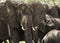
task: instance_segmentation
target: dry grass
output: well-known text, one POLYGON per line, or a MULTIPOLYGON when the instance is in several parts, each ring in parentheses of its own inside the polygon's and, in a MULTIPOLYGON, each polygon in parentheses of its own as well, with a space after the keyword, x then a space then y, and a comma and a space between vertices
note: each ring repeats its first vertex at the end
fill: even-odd
POLYGON ((18 43, 25 43, 25 41, 21 41, 18 43))
MULTIPOLYGON (((18 43, 25 43, 25 41, 21 41, 18 43)), ((9 43, 8 39, 7 42, 9 43)), ((5 41, 1 42, 4 43, 4 42, 5 41)))

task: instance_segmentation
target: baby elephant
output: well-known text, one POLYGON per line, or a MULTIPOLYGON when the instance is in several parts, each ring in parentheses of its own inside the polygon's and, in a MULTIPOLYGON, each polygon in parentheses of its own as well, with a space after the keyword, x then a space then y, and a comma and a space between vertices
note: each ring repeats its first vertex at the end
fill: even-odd
POLYGON ((42 43, 60 43, 60 30, 59 30, 53 29, 55 30, 52 30, 45 35, 41 42, 42 43))

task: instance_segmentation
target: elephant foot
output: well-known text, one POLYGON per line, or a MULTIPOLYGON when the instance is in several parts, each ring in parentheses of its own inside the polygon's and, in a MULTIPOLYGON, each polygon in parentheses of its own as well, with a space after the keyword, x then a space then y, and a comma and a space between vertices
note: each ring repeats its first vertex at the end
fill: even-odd
POLYGON ((9 43, 19 43, 19 41, 11 40, 10 39, 9 43))
POLYGON ((4 41, 4 43, 9 43, 6 41, 4 41))

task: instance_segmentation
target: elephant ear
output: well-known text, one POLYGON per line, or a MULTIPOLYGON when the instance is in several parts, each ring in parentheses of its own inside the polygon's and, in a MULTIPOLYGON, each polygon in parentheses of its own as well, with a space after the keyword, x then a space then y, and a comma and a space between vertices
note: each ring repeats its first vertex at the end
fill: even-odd
POLYGON ((6 20, 7 16, 7 8, 5 4, 6 3, 0 3, 1 7, 0 5, 0 38, 1 40, 5 40, 8 36, 8 32, 7 23, 7 18, 6 20))

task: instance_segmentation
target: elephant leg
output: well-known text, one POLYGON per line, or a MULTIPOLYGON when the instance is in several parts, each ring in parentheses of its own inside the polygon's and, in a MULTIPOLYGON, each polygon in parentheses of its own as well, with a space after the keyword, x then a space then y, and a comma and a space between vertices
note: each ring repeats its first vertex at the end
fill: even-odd
POLYGON ((5 39, 4 42, 4 43, 8 43, 5 39))
POLYGON ((31 27, 30 26, 26 26, 26 25, 24 27, 22 25, 23 29, 22 30, 24 30, 24 34, 25 34, 25 41, 26 43, 32 43, 32 34, 31 34, 31 27), (24 28, 25 27, 25 28, 24 28))
POLYGON ((24 30, 25 38, 26 43, 32 43, 32 39, 31 28, 27 29, 27 27, 25 31, 24 30))
POLYGON ((26 43, 32 43, 32 39, 31 28, 30 24, 31 26, 31 24, 26 23, 29 25, 24 24, 26 25, 22 25, 24 31, 25 37, 25 39, 26 43))
POLYGON ((0 40, 0 43, 2 43, 2 40, 0 40))
POLYGON ((33 31, 32 30, 33 34, 33 39, 35 43, 38 43, 38 31, 37 27, 32 27, 33 31))
POLYGON ((18 30, 13 28, 10 28, 11 33, 10 31, 11 34, 9 42, 12 43, 19 43, 20 38, 18 30))

